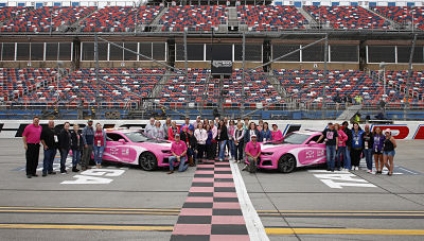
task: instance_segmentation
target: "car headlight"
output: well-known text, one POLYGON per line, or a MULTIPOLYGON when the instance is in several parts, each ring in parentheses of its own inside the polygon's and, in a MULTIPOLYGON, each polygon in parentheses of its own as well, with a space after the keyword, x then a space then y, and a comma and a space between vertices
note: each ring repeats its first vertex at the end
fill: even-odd
POLYGON ((173 153, 169 150, 162 150, 162 153, 167 154, 171 154, 173 153))
POLYGON ((268 156, 273 155, 273 152, 261 152, 261 155, 268 156))

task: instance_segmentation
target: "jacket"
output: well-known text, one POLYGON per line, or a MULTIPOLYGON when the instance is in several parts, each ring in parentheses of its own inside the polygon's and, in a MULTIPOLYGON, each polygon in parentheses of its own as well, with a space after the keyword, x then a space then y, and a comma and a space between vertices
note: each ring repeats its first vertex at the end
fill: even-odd
POLYGON ((71 134, 71 149, 74 150, 82 150, 84 146, 84 142, 83 139, 82 134, 80 134, 74 131, 72 131, 71 134))
POLYGON ((66 129, 62 129, 59 135, 59 148, 61 149, 70 150, 71 148, 71 134, 70 132, 65 130, 66 129))

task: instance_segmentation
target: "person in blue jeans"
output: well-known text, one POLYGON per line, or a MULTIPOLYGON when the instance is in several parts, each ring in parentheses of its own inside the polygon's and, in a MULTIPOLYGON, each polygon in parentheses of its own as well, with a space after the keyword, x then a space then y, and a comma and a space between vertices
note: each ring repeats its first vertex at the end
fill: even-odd
POLYGON ((352 132, 349 128, 349 123, 346 121, 345 120, 342 124, 342 129, 348 137, 347 141, 346 142, 345 157, 346 157, 343 164, 344 164, 344 169, 349 170, 351 170, 352 166, 351 165, 351 155, 352 137, 352 132))
POLYGON ((170 171, 166 174, 170 174, 174 173, 174 165, 175 167, 178 162, 179 167, 178 170, 179 172, 183 172, 187 170, 188 166, 187 161, 187 150, 188 150, 187 146, 185 142, 180 140, 180 134, 176 134, 175 137, 174 141, 171 146, 171 151, 173 156, 169 157, 169 169, 170 171))
POLYGON ((102 125, 99 123, 97 123, 96 126, 96 130, 94 134, 94 143, 93 147, 94 155, 94 159, 97 168, 101 168, 103 154, 106 146, 106 134, 104 130, 102 129, 102 125))
POLYGON ((366 161, 367 169, 368 169, 368 173, 372 173, 373 165, 372 157, 373 153, 373 140, 374 142, 373 134, 370 130, 370 128, 368 124, 364 127, 365 132, 363 134, 363 138, 364 148, 363 150, 366 161))
POLYGON ((43 128, 43 130, 41 134, 41 142, 43 146, 44 151, 44 155, 43 166, 42 176, 45 177, 49 174, 53 175, 57 173, 53 171, 53 165, 55 156, 57 152, 58 142, 58 134, 54 128, 54 122, 53 120, 49 120, 47 128, 43 128))
POLYGON ((218 127, 216 140, 218 141, 219 145, 219 153, 218 157, 221 162, 224 160, 225 154, 225 150, 227 142, 229 138, 228 135, 228 131, 225 123, 224 120, 220 120, 219 123, 218 127))
POLYGON ((80 163, 82 152, 84 145, 82 135, 79 131, 79 125, 76 123, 74 123, 73 126, 73 130, 71 133, 71 144, 72 154, 72 172, 78 172, 77 165, 80 163))
POLYGON ((322 133, 318 140, 319 144, 323 138, 326 146, 327 164, 327 170, 330 171, 334 172, 335 166, 335 160, 337 148, 338 138, 338 134, 334 127, 333 123, 329 122, 327 127, 322 133))

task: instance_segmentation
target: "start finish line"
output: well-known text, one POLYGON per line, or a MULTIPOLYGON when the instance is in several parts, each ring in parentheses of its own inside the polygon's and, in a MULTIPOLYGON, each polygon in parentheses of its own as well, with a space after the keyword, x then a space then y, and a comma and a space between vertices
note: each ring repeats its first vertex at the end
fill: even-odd
POLYGON ((322 182, 331 188, 338 189, 342 189, 345 187, 361 187, 374 188, 378 187, 374 185, 365 180, 358 177, 355 174, 345 171, 330 172, 323 170, 310 170, 307 172, 314 173, 313 175, 317 178, 322 182))

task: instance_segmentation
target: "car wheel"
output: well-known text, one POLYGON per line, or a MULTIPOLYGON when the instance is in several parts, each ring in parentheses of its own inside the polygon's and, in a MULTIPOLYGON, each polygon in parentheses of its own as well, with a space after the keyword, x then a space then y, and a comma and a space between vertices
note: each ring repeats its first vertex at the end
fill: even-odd
POLYGON ((139 158, 139 164, 142 169, 146 171, 152 171, 157 169, 157 160, 154 154, 153 154, 149 152, 145 152, 141 154, 139 158))
POLYGON ((278 170, 283 173, 289 173, 293 171, 296 167, 296 160, 294 156, 290 154, 285 154, 279 159, 278 166, 278 170))

